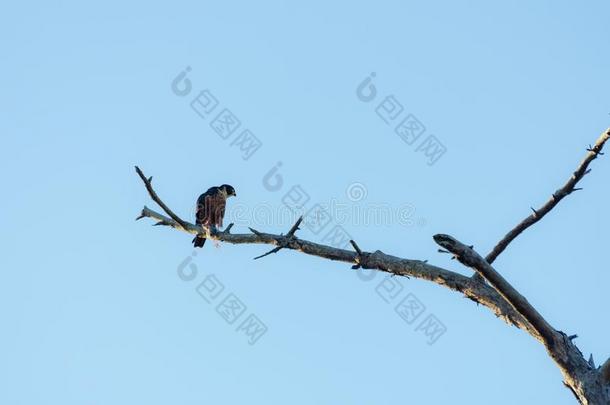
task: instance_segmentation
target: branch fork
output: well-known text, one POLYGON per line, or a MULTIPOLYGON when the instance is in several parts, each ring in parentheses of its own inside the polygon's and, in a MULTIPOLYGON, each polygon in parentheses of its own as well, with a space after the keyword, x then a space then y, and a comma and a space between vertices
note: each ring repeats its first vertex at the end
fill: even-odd
POLYGON ((470 277, 429 264, 425 261, 408 259, 392 256, 377 250, 373 253, 364 252, 353 239, 349 241, 354 251, 335 248, 301 239, 295 235, 304 217, 299 218, 286 235, 278 235, 260 232, 252 228, 250 234, 231 234, 232 223, 223 231, 209 230, 182 220, 165 205, 152 188, 152 177, 147 177, 136 165, 136 171, 144 183, 149 195, 165 212, 169 217, 156 212, 145 206, 136 220, 147 217, 156 221, 155 226, 164 225, 191 234, 204 234, 211 239, 236 244, 261 244, 276 245, 273 249, 254 259, 256 260, 278 252, 283 249, 295 250, 309 255, 352 264, 352 269, 366 268, 387 272, 394 275, 424 279, 461 293, 467 298, 490 309, 496 316, 528 333, 543 344, 563 375, 565 384, 583 405, 610 404, 610 358, 596 370, 592 355, 587 361, 573 342, 577 335, 570 336, 553 328, 545 318, 505 279, 491 266, 495 260, 517 236, 544 217, 549 212, 567 195, 582 189, 575 186, 591 169, 587 168, 593 160, 602 155, 602 148, 610 136, 610 128, 601 135, 593 146, 588 148, 586 156, 563 187, 557 190, 545 204, 537 209, 531 208, 532 213, 505 235, 485 258, 478 254, 472 245, 466 245, 451 236, 444 234, 433 235, 435 242, 442 247, 439 252, 451 254, 453 259, 474 270, 474 275, 470 277))
POLYGON ((566 196, 575 191, 582 190, 582 188, 576 188, 577 183, 587 174, 592 170, 588 167, 591 162, 599 156, 603 155, 602 150, 605 144, 610 137, 610 128, 600 135, 593 147, 589 146, 585 157, 566 183, 559 189, 553 193, 551 197, 544 205, 537 209, 530 208, 534 212, 523 220, 503 237, 486 257, 487 263, 492 264, 495 260, 508 246, 515 238, 528 228, 540 220, 548 213, 566 196))
MULTIPOLYGON (((300 229, 299 227, 303 219, 302 215, 291 228, 285 236, 281 235, 281 237, 278 241, 278 246, 275 248, 262 255, 255 257, 254 260, 258 260, 271 254, 274 254, 280 251, 281 249, 286 248, 295 240, 295 236, 296 231, 300 229)), ((254 233, 260 235, 260 232, 253 230, 255 229, 249 228, 254 233)))

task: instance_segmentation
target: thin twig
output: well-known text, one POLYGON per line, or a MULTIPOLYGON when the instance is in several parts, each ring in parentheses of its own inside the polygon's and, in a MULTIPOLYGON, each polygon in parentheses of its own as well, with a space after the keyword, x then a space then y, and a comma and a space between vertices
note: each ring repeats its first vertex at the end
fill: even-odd
MULTIPOLYGON (((490 309, 495 315, 509 324, 524 330, 531 335, 537 338, 531 325, 520 315, 490 286, 482 283, 475 283, 467 276, 429 264, 424 261, 400 258, 377 251, 363 258, 363 263, 367 269, 382 271, 405 277, 409 276, 430 281, 442 286, 461 293, 470 298, 474 298, 483 305, 490 309)), ((284 248, 300 252, 304 254, 347 263, 352 263, 356 261, 357 252, 342 249, 320 244, 299 238, 294 236, 292 241, 284 248)), ((209 236, 209 239, 234 244, 258 244, 279 245, 284 236, 264 233, 250 228, 251 233, 243 234, 220 233, 209 236)), ((158 221, 164 220, 174 229, 194 235, 201 233, 201 227, 187 222, 185 228, 172 219, 145 206, 142 210, 142 216, 158 221)))
POLYGON ((253 260, 257 260, 265 257, 271 254, 273 254, 279 252, 283 247, 284 246, 279 246, 261 255, 254 258, 253 260))
POLYGON ((563 187, 557 190, 543 206, 537 209, 532 208, 533 213, 527 217, 503 237, 486 257, 485 260, 491 265, 495 260, 517 236, 544 217, 549 212, 566 196, 575 191, 580 190, 580 188, 575 188, 576 184, 589 172, 588 166, 599 155, 603 155, 602 150, 605 143, 610 137, 610 128, 600 135, 593 147, 589 146, 585 157, 577 169, 563 187))
POLYGON ((361 268, 362 266, 361 265, 363 257, 363 252, 354 240, 350 240, 350 243, 353 247, 357 254, 356 259, 356 264, 351 267, 352 269, 356 270, 361 268))
POLYGON ((291 228, 287 234, 287 237, 292 237, 295 233, 296 231, 300 229, 299 227, 303 220, 303 216, 301 216, 291 228))
POLYGON ((183 229, 187 229, 186 223, 174 213, 170 208, 166 206, 163 202, 157 195, 153 188, 151 183, 152 177, 146 178, 144 174, 137 165, 135 168, 137 173, 144 183, 147 190, 152 200, 156 202, 172 219, 182 226, 183 229))
POLYGON ((362 257, 363 253, 359 246, 357 244, 354 240, 350 240, 350 243, 353 247, 357 253, 359 257, 362 257))
POLYGON ((262 233, 253 228, 249 227, 248 229, 254 234, 258 236, 262 236, 262 233))
MULTIPOLYGON (((272 249, 264 254, 256 257, 253 260, 257 260, 265 257, 271 254, 274 254, 278 252, 283 248, 287 246, 291 238, 292 240, 295 233, 298 229, 303 219, 302 215, 291 228, 287 234, 287 235, 282 237, 281 240, 276 248, 272 249)), ((251 229, 253 232, 255 231, 251 229)))

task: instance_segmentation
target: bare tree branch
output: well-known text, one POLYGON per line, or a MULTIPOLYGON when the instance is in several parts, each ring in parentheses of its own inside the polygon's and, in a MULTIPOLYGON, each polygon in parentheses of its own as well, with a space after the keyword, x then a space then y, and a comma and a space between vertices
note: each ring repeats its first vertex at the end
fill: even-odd
POLYGON ((350 243, 356 252, 356 264, 352 266, 352 269, 356 270, 362 267, 360 263, 362 262, 363 255, 364 255, 362 251, 355 241, 350 239, 350 243))
POLYGON ((167 207, 152 188, 151 178, 146 178, 141 170, 136 166, 136 171, 144 183, 151 197, 170 217, 165 216, 150 209, 145 206, 137 219, 148 217, 157 221, 154 225, 164 225, 192 234, 205 233, 207 238, 234 244, 260 244, 275 245, 273 249, 254 259, 259 259, 275 253, 284 248, 330 260, 351 263, 353 269, 371 269, 407 277, 412 277, 430 281, 463 294, 474 302, 485 306, 506 322, 522 329, 541 342, 562 373, 565 383, 582 405, 610 404, 610 359, 601 367, 596 369, 591 356, 588 362, 573 342, 577 335, 570 336, 553 328, 535 308, 505 279, 490 265, 520 233, 538 221, 555 207, 562 198, 579 189, 574 186, 589 172, 588 165, 601 154, 604 144, 610 137, 610 129, 601 135, 567 183, 555 192, 550 200, 537 210, 532 208, 533 213, 514 228, 498 243, 487 257, 483 258, 470 246, 465 245, 449 235, 437 234, 433 239, 445 249, 439 251, 452 254, 454 258, 475 271, 475 276, 469 277, 429 264, 425 261, 402 258, 386 254, 378 250, 374 252, 363 251, 354 240, 349 241, 355 251, 350 251, 316 243, 295 237, 303 217, 296 222, 286 235, 265 233, 250 228, 250 234, 231 234, 232 223, 223 231, 212 231, 182 220, 167 207), (489 284, 483 283, 480 279, 486 280, 489 284))
POLYGON ((598 372, 595 368, 592 357, 587 361, 573 342, 573 336, 569 337, 565 333, 555 330, 531 304, 481 256, 470 246, 465 245, 449 235, 438 234, 433 237, 438 244, 453 254, 456 259, 466 266, 472 268, 486 280, 535 330, 550 356, 558 366, 564 377, 564 383, 582 404, 610 404, 610 396, 603 378, 603 372, 598 372))
POLYGON ((280 245, 264 254, 256 257, 253 259, 256 260, 265 257, 271 254, 274 254, 280 251, 282 248, 287 247, 289 240, 293 238, 295 233, 298 229, 303 219, 302 215, 289 231, 285 237, 281 240, 280 245))
MULTIPOLYGON (((184 221, 171 211, 171 209, 164 204, 162 200, 158 197, 152 186, 152 177, 146 178, 144 174, 137 165, 135 168, 137 173, 144 183, 147 190, 151 198, 176 222, 184 229, 186 230, 186 224, 184 221)), ((167 225, 169 224, 159 222, 157 225, 167 225)), ((140 215, 136 220, 140 219, 144 216, 140 215)))
POLYGON ((521 315, 530 323, 542 338, 547 347, 553 347, 556 339, 556 331, 551 326, 525 298, 482 257, 470 246, 467 246, 449 235, 437 234, 433 238, 443 248, 455 255, 456 259, 466 266, 471 268, 484 277, 499 294, 521 315))
MULTIPOLYGON (((366 269, 372 269, 402 276, 408 276, 430 281, 465 295, 469 299, 490 309, 498 318, 525 331, 546 346, 544 337, 490 285, 476 281, 470 277, 428 264, 424 261, 405 259, 386 254, 378 250, 374 252, 356 251, 350 251, 319 244, 295 237, 284 247, 305 254, 361 266, 366 269)), ((579 350, 565 334, 557 332, 562 350, 558 349, 550 353, 564 375, 564 382, 583 404, 602 404, 606 402, 586 402, 582 398, 604 398, 600 392, 602 384, 598 372, 593 372, 579 350)), ((226 231, 218 232, 205 236, 211 239, 234 244, 265 244, 278 246, 286 236, 260 232, 252 229, 252 234, 231 234, 226 231)), ((145 206, 140 216, 153 219, 177 230, 192 234, 200 234, 201 228, 186 221, 183 226, 175 221, 145 206)))
MULTIPOLYGON (((283 247, 290 250, 295 250, 305 254, 361 266, 366 269, 374 269, 396 275, 413 277, 434 282, 455 291, 462 293, 471 300, 488 308, 499 318, 509 324, 524 330, 539 340, 537 333, 524 318, 520 315, 490 286, 477 282, 466 276, 438 267, 430 265, 425 261, 405 259, 385 254, 379 250, 373 253, 363 252, 359 253, 311 242, 294 236, 283 247)), ((251 228, 252 234, 231 234, 225 231, 206 235, 207 238, 233 244, 265 244, 279 246, 283 244, 285 236, 260 232, 251 228)), ((195 235, 201 233, 201 227, 187 222, 182 226, 175 221, 145 206, 141 212, 140 216, 150 218, 178 230, 195 235)))
POLYGON ((495 260, 517 236, 544 217, 549 212, 566 196, 580 189, 575 187, 578 182, 587 174, 591 171, 588 168, 589 164, 600 155, 603 155, 602 150, 605 143, 610 137, 610 128, 600 135, 593 147, 589 146, 585 157, 568 181, 559 189, 553 193, 550 199, 541 207, 537 209, 531 208, 533 213, 527 217, 514 228, 507 233, 497 244, 485 259, 491 265, 495 260))

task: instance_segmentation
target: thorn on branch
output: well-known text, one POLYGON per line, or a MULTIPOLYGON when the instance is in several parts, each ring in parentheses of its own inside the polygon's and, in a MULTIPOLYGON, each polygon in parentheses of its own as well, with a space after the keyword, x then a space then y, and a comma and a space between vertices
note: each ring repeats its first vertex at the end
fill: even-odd
POLYGON ((457 259, 457 256, 446 250, 442 249, 438 249, 436 250, 440 253, 447 254, 452 254, 451 260, 453 260, 457 259))
POLYGON ((279 246, 275 248, 262 255, 256 257, 252 260, 257 260, 267 256, 271 254, 277 253, 279 251, 283 248, 283 246, 279 246))
POLYGON ((231 230, 234 225, 234 223, 230 223, 225 229, 223 232, 224 233, 230 233, 231 230))
POLYGON ((260 237, 264 235, 263 234, 255 229, 250 227, 249 226, 249 230, 254 234, 260 237))
POLYGON ((578 335, 577 334, 573 334, 573 335, 568 336, 568 338, 571 342, 572 341, 577 338, 578 338, 578 335))
POLYGON ((593 358, 593 356, 591 353, 588 361, 589 366, 594 369, 596 368, 595 365, 593 358))
POLYGON ((354 247, 354 249, 358 254, 358 256, 362 257, 362 251, 355 241, 354 240, 350 240, 350 244, 354 247))
POLYGON ((589 144, 587 151, 590 152, 594 153, 596 155, 604 155, 603 151, 602 153, 600 145, 595 145, 597 146, 593 147, 589 144))
POLYGON ((145 214, 144 216, 143 210, 142 212, 135 220, 137 221, 143 218, 145 218, 145 214))
POLYGON ((533 217, 536 218, 538 217, 538 211, 532 207, 529 208, 533 211, 533 217))
MULTIPOLYGON (((266 253, 262 255, 255 257, 254 260, 257 260, 272 254, 279 252, 282 248, 287 247, 290 240, 294 238, 294 233, 298 230, 301 223, 303 219, 302 215, 291 228, 287 234, 282 239, 278 241, 278 246, 274 248, 266 253)), ((261 236, 260 232, 256 231, 252 228, 249 229, 257 235, 261 236)))
POLYGON ((294 236, 295 232, 300 229, 299 227, 301 223, 303 220, 303 216, 301 216, 288 232, 287 237, 291 237, 294 236))
POLYGON ((353 247, 357 254, 356 259, 356 264, 351 267, 354 270, 361 268, 362 258, 363 254, 361 249, 360 248, 354 240, 350 240, 350 243, 353 247))
POLYGON ((484 259, 491 265, 495 260, 507 247, 512 241, 528 228, 541 219, 548 213, 565 197, 575 191, 580 190, 574 188, 581 179, 592 170, 589 167, 590 163, 600 155, 603 155, 602 149, 607 141, 610 140, 610 130, 606 130, 597 140, 592 147, 589 143, 587 150, 588 152, 568 181, 560 188, 555 191, 547 202, 537 210, 532 209, 535 215, 526 218, 519 223, 511 230, 497 243, 489 254, 484 259))

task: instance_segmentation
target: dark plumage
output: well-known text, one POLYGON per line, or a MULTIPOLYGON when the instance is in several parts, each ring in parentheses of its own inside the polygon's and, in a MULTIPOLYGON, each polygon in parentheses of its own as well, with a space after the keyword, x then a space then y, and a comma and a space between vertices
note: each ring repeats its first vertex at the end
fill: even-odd
MULTIPOLYGON (((222 227, 225 211, 227 197, 236 196, 235 188, 227 184, 209 188, 206 192, 200 195, 197 201, 196 220, 196 224, 215 229, 222 227)), ((203 247, 205 243, 206 239, 197 235, 193 240, 194 247, 203 247)))

